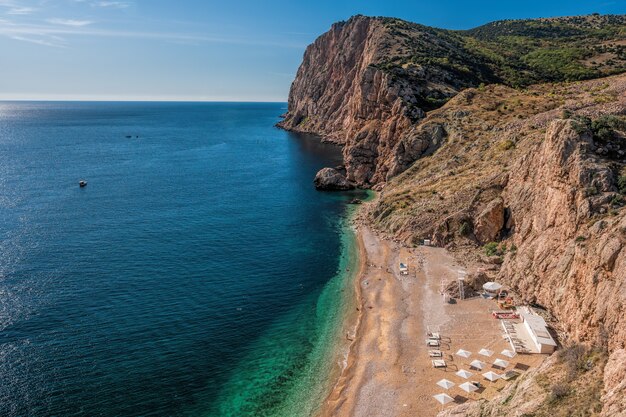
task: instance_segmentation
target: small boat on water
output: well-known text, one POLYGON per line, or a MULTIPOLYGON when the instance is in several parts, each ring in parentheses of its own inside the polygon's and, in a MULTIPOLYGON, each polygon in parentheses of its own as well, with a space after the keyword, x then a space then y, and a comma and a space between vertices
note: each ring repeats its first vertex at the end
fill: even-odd
POLYGON ((81 187, 81 188, 86 186, 87 185, 87 181, 83 180, 80 180, 79 183, 79 187, 81 187))

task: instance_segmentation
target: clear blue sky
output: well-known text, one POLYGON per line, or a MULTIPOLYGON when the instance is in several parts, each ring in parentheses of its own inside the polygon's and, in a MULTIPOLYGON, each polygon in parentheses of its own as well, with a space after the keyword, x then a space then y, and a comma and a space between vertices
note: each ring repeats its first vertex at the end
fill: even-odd
POLYGON ((219 0, 0 0, 0 99, 91 99, 284 101, 306 46, 335 22, 357 14, 393 16, 428 25, 454 29, 470 28, 497 19, 588 14, 592 12, 626 14, 626 0, 537 0, 515 1, 420 0, 404 1, 382 0, 219 0))

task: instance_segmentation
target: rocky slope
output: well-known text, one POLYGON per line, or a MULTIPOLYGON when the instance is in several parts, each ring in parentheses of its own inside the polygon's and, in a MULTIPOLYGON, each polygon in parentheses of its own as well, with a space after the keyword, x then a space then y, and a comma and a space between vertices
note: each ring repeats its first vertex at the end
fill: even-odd
POLYGON ((381 184, 406 169, 417 159, 431 154, 447 138, 447 132, 436 126, 415 126, 427 112, 439 107, 463 89, 495 82, 518 86, 539 82, 591 78, 626 70, 626 19, 622 16, 591 16, 572 18, 496 22, 470 31, 451 31, 422 26, 397 19, 356 16, 345 22, 338 23, 308 47, 290 92, 288 112, 279 126, 292 130, 319 134, 324 138, 344 145, 344 159, 348 180, 362 187, 381 184))
MULTIPOLYGON (((438 125, 449 133, 447 140, 432 156, 421 159, 388 183, 369 213, 370 219, 379 229, 411 245, 424 238, 432 238, 438 245, 447 246, 459 256, 482 262, 492 278, 505 283, 525 301, 542 305, 556 317, 563 344, 581 343, 607 350, 610 365, 604 368, 603 381, 602 416, 613 416, 626 412, 626 320, 626 112, 626 74, 592 81, 532 86, 523 92, 500 86, 489 86, 482 90, 466 90, 423 120, 421 125, 438 125)), ((468 406, 465 415, 506 415, 500 407, 491 414, 468 406)))

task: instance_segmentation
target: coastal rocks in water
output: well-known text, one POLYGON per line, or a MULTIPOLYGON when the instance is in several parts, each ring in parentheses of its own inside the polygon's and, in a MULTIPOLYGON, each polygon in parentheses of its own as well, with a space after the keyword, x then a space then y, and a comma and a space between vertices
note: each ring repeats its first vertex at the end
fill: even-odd
POLYGON ((322 169, 316 174, 314 181, 316 189, 321 190, 332 191, 349 190, 355 188, 353 183, 352 183, 336 169, 327 167, 322 169))
POLYGON ((478 241, 483 244, 494 241, 498 236, 504 225, 505 218, 504 211, 504 203, 502 198, 496 198, 487 204, 477 217, 474 226, 474 233, 478 241))

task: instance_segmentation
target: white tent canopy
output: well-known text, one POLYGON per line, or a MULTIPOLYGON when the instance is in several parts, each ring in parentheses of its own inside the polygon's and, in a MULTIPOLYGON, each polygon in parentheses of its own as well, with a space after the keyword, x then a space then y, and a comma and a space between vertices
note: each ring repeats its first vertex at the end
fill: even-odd
POLYGON ((502 355, 511 358, 512 358, 517 354, 515 353, 516 352, 506 349, 501 352, 502 355))
POLYGON ((436 384, 445 389, 448 389, 455 385, 454 383, 446 379, 443 379, 438 382, 436 384))
POLYGON ((473 373, 462 369, 457 372, 456 373, 457 376, 461 377, 466 379, 472 376, 473 374, 473 373))
POLYGON ((480 370, 485 366, 485 363, 480 361, 481 360, 475 360, 470 363, 470 366, 476 368, 480 370))
POLYGON ((482 348, 478 353, 483 356, 489 357, 493 355, 494 352, 485 348, 482 348))
POLYGON ((509 362, 505 360, 497 358, 493 363, 493 365, 500 367, 505 368, 509 365, 509 362))
POLYGON ((471 354, 472 353, 463 349, 459 349, 456 353, 456 355, 464 358, 468 358, 471 354))
POLYGON ((443 393, 432 396, 437 400, 437 401, 443 405, 447 404, 454 401, 454 399, 450 396, 447 394, 443 393))
POLYGON ((500 378, 501 376, 491 371, 487 372, 482 374, 484 377, 492 382, 493 382, 500 378))
POLYGON ((483 285, 483 289, 487 290, 485 291, 495 292, 499 291, 503 287, 501 284, 494 282, 488 282, 483 285))
POLYGON ((472 383, 468 382, 465 382, 459 385, 459 387, 465 391, 469 393, 478 390, 478 387, 472 383))

